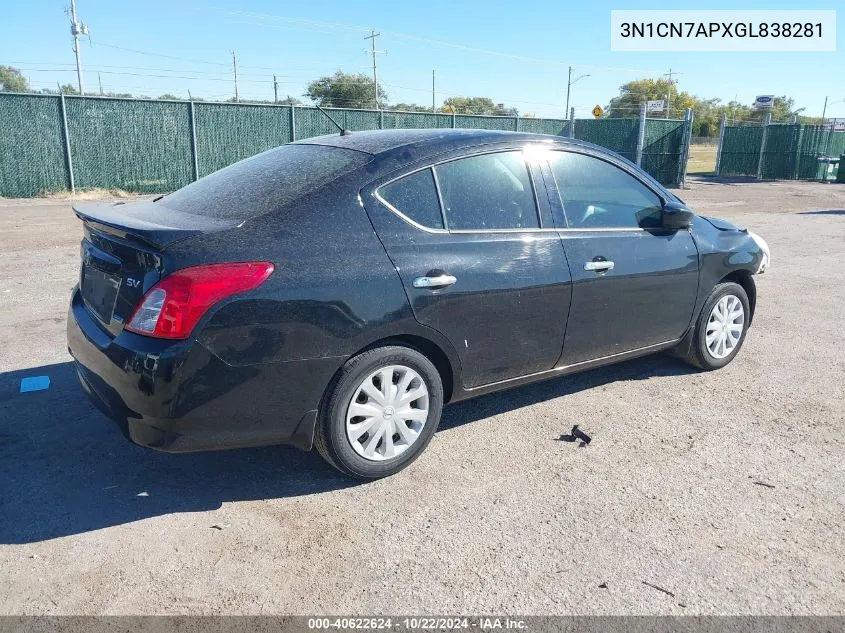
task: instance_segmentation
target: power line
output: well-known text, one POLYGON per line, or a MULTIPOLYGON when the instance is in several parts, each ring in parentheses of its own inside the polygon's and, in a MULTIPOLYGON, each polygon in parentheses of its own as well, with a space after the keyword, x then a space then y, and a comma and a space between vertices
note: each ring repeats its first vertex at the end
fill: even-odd
MULTIPOLYGON (((205 75, 231 77, 231 71, 209 71, 186 69, 155 68, 147 67, 98 64, 89 64, 89 70, 117 69, 122 70, 152 71, 174 73, 187 73, 197 75, 205 75)), ((32 71, 69 72, 73 70, 74 64, 55 62, 8 62, 22 71, 32 71), (54 66, 63 66, 68 68, 52 68, 54 66), (42 68, 49 65, 50 68, 42 68)), ((266 74, 242 74, 241 69, 250 67, 239 64, 239 78, 250 77, 266 77, 266 74)), ((293 75, 277 75, 281 77, 303 80, 293 75)))
MULTIPOLYGON (((141 55, 188 62, 191 63, 217 66, 222 67, 229 67, 229 62, 216 62, 176 56, 130 48, 97 41, 94 47, 98 46, 105 47, 141 55)), ((257 66, 239 64, 240 69, 265 70, 274 71, 277 67, 257 66)), ((288 68, 291 70, 298 70, 304 72, 309 72, 313 69, 305 68, 288 68)), ((315 64, 315 68, 334 64, 327 62, 324 64, 315 64)))
POLYGON ((115 49, 142 55, 185 61, 193 63, 220 66, 228 66, 228 63, 205 61, 157 53, 128 48, 97 41, 96 45, 115 49))
MULTIPOLYGON (((133 76, 168 79, 175 79, 201 81, 232 82, 231 73, 212 73, 226 75, 226 77, 194 77, 186 75, 141 73, 111 70, 101 70, 102 74, 112 75, 133 76)), ((267 84, 275 83, 272 78, 262 79, 246 79, 239 72, 238 77, 238 83, 267 84)), ((70 68, 22 68, 27 72, 74 72, 70 68)), ((401 89, 423 91, 428 93, 429 89, 414 88, 397 84, 383 82, 382 85, 401 89)), ((276 83, 296 85, 301 84, 303 80, 297 80, 290 76, 288 81, 278 80, 276 83)), ((359 81, 349 80, 341 80, 334 82, 340 85, 359 85, 359 81)), ((161 72, 194 72, 192 71, 169 71, 161 68, 161 72)), ((94 70, 107 67, 92 66, 94 70)), ((248 75, 245 77, 257 77, 262 75, 248 75)), ((281 75, 277 77, 285 77, 281 75)))
MULTIPOLYGON (((198 74, 223 75, 223 77, 217 76, 204 76, 196 77, 188 75, 148 73, 113 70, 98 70, 102 68, 130 68, 119 66, 91 66, 92 69, 107 75, 146 77, 164 79, 174 79, 192 81, 211 81, 227 83, 231 81, 231 73, 208 73, 201 71, 158 69, 148 69, 140 68, 137 70, 151 70, 169 73, 185 72, 198 74)), ((243 83, 252 84, 273 84, 274 80, 269 76, 265 79, 253 79, 249 77, 258 77, 262 75, 244 75, 239 72, 238 77, 239 84, 243 83)), ((431 88, 423 88, 388 82, 381 82, 381 85, 391 88, 423 93, 431 94, 431 88)), ((560 106, 556 103, 510 98, 506 96, 500 98, 507 102, 554 106, 560 106)), ((72 72, 72 69, 62 68, 22 68, 27 72, 72 72)), ((297 85, 303 82, 290 76, 287 80, 279 79, 285 76, 278 75, 275 83, 289 85, 297 85)), ((468 96, 459 90, 437 90, 435 94, 443 96, 468 96)), ((341 80, 334 83, 342 85, 358 85, 357 81, 341 80)))
MULTIPOLYGON (((565 67, 569 63, 562 61, 537 58, 477 47, 469 46, 469 45, 394 31, 383 31, 380 33, 402 39, 455 48, 472 52, 530 62, 565 67)), ((239 11, 233 11, 218 7, 212 8, 229 14, 259 19, 261 21, 248 23, 252 25, 278 29, 277 25, 268 24, 267 20, 293 23, 308 27, 331 28, 347 30, 369 32, 370 28, 357 25, 314 21, 262 13, 239 11)), ((654 70, 578 64, 579 67, 595 70, 601 70, 619 72, 631 72, 656 74, 659 70, 654 70)))
MULTIPOLYGON (((145 86, 133 84, 113 83, 105 83, 104 89, 114 90, 117 89, 129 89, 143 91, 147 91, 150 86, 145 86)), ((500 98, 505 102, 512 103, 524 104, 532 106, 549 106, 554 107, 560 105, 552 103, 509 98, 505 96, 500 98)), ((360 103, 353 99, 337 99, 333 101, 337 107, 352 107, 356 106, 360 103)), ((33 86, 40 87, 52 87, 53 83, 49 81, 37 81, 31 82, 33 86)), ((168 76, 165 78, 182 79, 199 79, 197 78, 168 76)), ((231 93, 213 93, 213 96, 221 96, 226 97, 231 95, 231 93)), ((272 80, 257 82, 249 82, 247 83, 272 84, 272 80)), ((121 76, 138 76, 138 74, 118 73, 121 76)), ((232 79, 215 79, 215 81, 229 82, 232 79)), ((428 89, 413 89, 415 90, 428 92, 428 89)), ((451 93, 441 93, 436 93, 443 96, 451 93)), ((112 74, 104 72, 102 74, 112 74)))

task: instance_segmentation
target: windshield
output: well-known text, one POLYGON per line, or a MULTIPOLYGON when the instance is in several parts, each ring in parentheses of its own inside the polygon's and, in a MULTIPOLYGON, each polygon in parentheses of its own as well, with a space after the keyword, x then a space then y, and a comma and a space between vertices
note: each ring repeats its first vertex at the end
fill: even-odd
POLYGON ((319 186, 327 183, 344 173, 369 162, 373 158, 369 154, 341 148, 312 145, 285 145, 262 153, 215 172, 164 197, 157 203, 182 212, 209 217, 231 219, 248 219, 275 210, 319 186))

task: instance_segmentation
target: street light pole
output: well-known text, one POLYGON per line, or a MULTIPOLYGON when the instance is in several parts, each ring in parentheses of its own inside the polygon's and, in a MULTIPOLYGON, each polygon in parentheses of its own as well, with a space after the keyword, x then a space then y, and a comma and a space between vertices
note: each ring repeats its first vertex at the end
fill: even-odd
POLYGON ((236 53, 234 49, 232 51, 233 64, 234 78, 234 99, 236 103, 239 102, 238 72, 237 67, 237 62, 236 53))
POLYGON ((572 71, 572 67, 570 65, 568 68, 567 95, 566 96, 566 103, 565 112, 569 113, 569 106, 570 96, 572 71))
POLYGON ((570 110, 569 106, 570 100, 571 86, 581 79, 591 76, 588 74, 586 74, 576 77, 573 81, 572 76, 572 66, 568 66, 568 71, 567 93, 566 98, 566 111, 568 114, 570 110))
POLYGON ((828 103, 828 98, 826 95, 825 99, 822 116, 822 124, 824 124, 826 109, 828 105, 834 105, 836 104, 845 102, 845 99, 840 100, 828 103))

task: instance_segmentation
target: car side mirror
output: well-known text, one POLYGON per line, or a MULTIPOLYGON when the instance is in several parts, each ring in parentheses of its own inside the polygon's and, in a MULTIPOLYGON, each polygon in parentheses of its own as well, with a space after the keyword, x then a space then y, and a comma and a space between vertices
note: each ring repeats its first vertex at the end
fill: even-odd
POLYGON ((673 201, 668 201, 663 205, 662 218, 662 227, 668 229, 679 230, 690 228, 695 214, 683 204, 673 201))

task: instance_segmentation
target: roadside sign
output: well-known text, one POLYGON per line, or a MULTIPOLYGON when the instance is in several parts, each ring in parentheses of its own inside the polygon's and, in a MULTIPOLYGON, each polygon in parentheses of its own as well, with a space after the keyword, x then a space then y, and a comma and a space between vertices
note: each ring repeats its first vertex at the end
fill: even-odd
POLYGON ((592 113, 595 118, 600 118, 603 114, 604 112, 600 105, 597 105, 593 108, 592 113))
POLYGON ((655 112, 662 112, 665 108, 665 100, 651 100, 646 102, 646 110, 648 113, 655 112))
POLYGON ((772 109, 774 100, 774 95, 761 95, 756 97, 753 106, 756 109, 772 109))

